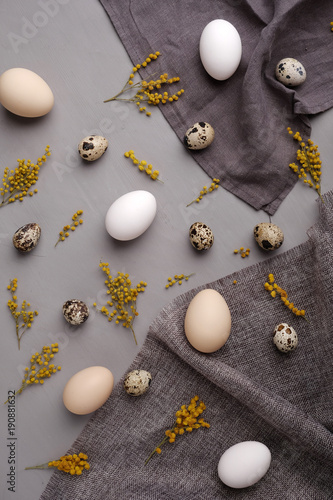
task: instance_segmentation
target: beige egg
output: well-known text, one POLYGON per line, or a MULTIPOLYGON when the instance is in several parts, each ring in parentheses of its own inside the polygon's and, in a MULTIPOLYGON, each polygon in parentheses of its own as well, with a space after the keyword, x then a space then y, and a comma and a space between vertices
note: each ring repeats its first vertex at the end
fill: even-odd
POLYGON ((102 406, 107 400, 112 392, 114 381, 114 377, 110 370, 102 366, 92 366, 79 371, 70 378, 65 387, 63 393, 63 402, 66 408, 72 413, 80 415, 85 415, 93 412, 102 406))
POLYGON ((223 296, 218 292, 212 289, 204 289, 195 295, 191 301, 186 312, 184 324, 185 334, 190 344, 197 350, 204 353, 211 353, 216 351, 222 347, 227 341, 229 337, 231 328, 231 316, 229 308, 223 296))
POLYGON ((48 113, 52 108, 54 104, 54 97, 52 91, 49 86, 39 75, 32 71, 24 68, 11 68, 0 75, 0 102, 6 109, 15 114, 24 117, 39 117, 48 113))

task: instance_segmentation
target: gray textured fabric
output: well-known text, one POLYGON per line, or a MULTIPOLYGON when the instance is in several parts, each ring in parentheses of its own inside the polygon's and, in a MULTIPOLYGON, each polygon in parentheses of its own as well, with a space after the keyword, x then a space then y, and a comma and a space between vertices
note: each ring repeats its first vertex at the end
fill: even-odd
POLYGON ((324 195, 325 205, 320 202, 320 218, 318 223, 308 231, 308 240, 295 248, 179 296, 163 309, 151 326, 143 346, 129 369, 147 369, 154 379, 150 388, 142 397, 133 397, 126 394, 120 381, 104 406, 93 415, 69 451, 88 453, 91 469, 80 477, 71 477, 55 470, 40 500, 214 500, 218 499, 301 500, 327 500, 333 498, 333 394, 332 379, 333 371, 332 314, 333 192, 324 195), (231 310, 232 322, 231 336, 224 347, 212 354, 202 354, 193 349, 186 340, 183 326, 186 310, 192 298, 203 288, 213 288, 224 296, 231 310), (267 445, 272 453, 272 465, 262 480, 250 488, 237 490, 225 486, 218 478, 217 465, 221 454, 232 445, 245 440, 257 440, 267 445), (199 429, 177 438, 175 443, 163 445, 162 455, 155 455, 145 467, 145 459, 163 437, 164 431, 172 425, 175 412, 196 394, 206 403, 205 418, 212 426, 208 429, 199 429), (299 345, 293 353, 285 354, 277 350, 272 341, 274 327, 281 322, 287 322, 295 328, 299 337, 299 345), (277 283, 284 288, 297 306, 306 310, 307 321, 289 311, 278 298, 274 298, 263 288, 269 272, 274 274, 277 283))
MULTIPOLYGON (((159 107, 181 141, 187 129, 199 121, 206 121, 214 127, 216 134, 213 144, 205 150, 189 152, 210 177, 220 177, 222 186, 255 208, 273 214, 294 185, 298 177, 287 166, 295 159, 296 145, 287 134, 287 126, 299 131, 305 140, 312 133, 307 115, 321 112, 333 106, 333 66, 332 62, 333 40, 330 23, 332 17, 331 0, 314 1, 310 0, 190 0, 154 2, 150 0, 100 0, 111 20, 133 63, 141 63, 151 52, 160 51, 162 56, 141 72, 143 79, 158 71, 181 77, 180 84, 186 91, 176 103, 159 107), (226 19, 236 27, 242 39, 243 51, 241 63, 235 74, 226 81, 216 81, 205 72, 199 58, 199 42, 202 31, 208 22, 219 18, 226 19), (307 70, 307 81, 299 87, 287 88, 275 79, 275 66, 284 57, 292 57, 301 61, 307 70)), ((111 87, 109 99, 121 89, 111 87)))

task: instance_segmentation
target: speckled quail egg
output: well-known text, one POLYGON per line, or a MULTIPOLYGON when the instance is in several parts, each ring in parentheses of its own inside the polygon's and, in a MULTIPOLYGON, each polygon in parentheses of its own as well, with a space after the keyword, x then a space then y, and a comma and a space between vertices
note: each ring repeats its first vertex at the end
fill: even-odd
POLYGON ((302 63, 297 60, 293 58, 285 58, 280 60, 276 66, 275 75, 278 81, 289 87, 297 86, 303 83, 306 79, 306 71, 302 63))
POLYGON ((63 305, 63 314, 67 322, 71 324, 76 326, 82 324, 88 319, 89 315, 89 308, 85 303, 80 300, 76 299, 72 299, 66 301, 63 305))
POLYGON ((78 151, 81 157, 85 160, 90 161, 94 161, 100 158, 104 154, 108 147, 108 143, 107 139, 101 136, 97 135, 91 135, 86 137, 79 143, 78 147, 78 151))
POLYGON ((127 393, 132 396, 139 396, 145 393, 149 389, 152 379, 151 375, 148 371, 137 369, 139 370, 134 370, 128 373, 127 374, 124 380, 124 388, 127 393))
POLYGON ((184 138, 184 143, 187 148, 191 150, 200 150, 205 148, 209 146, 213 142, 215 134, 214 128, 210 124, 206 122, 201 121, 196 123, 186 131, 184 138))
POLYGON ((196 222, 191 225, 189 232, 189 236, 192 246, 198 250, 208 250, 213 244, 214 240, 214 236, 212 230, 205 224, 201 222, 196 222))
POLYGON ((29 252, 34 249, 37 245, 39 241, 41 234, 41 227, 36 223, 29 223, 19 228, 14 234, 12 239, 14 247, 20 251, 25 253, 29 252))
POLYGON ((272 251, 279 248, 282 244, 284 240, 284 236, 283 232, 277 225, 267 222, 257 224, 254 228, 254 237, 258 244, 261 248, 267 251, 272 251))
POLYGON ((298 337, 296 332, 293 327, 286 323, 281 323, 275 327, 274 332, 273 341, 276 347, 282 352, 289 352, 293 350, 297 347, 298 343, 298 337))

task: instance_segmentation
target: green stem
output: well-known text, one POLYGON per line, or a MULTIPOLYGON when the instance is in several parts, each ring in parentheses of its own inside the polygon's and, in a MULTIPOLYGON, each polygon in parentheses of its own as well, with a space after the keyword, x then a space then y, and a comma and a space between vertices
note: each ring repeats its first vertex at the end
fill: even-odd
MULTIPOLYGON (((3 196, 3 200, 0 205, 0 207, 4 205, 8 204, 9 199, 13 197, 14 197, 15 193, 19 191, 17 188, 13 188, 13 190, 8 194, 6 199, 5 194, 3 196)), ((14 200, 16 201, 15 197, 14 200)))
MULTIPOLYGON (((128 91, 134 88, 137 88, 141 86, 141 81, 133 85, 127 87, 128 83, 126 81, 126 83, 122 90, 113 97, 103 101, 105 103, 110 102, 114 100, 122 100, 122 99, 118 99, 118 95, 119 96, 128 91)), ((128 99, 123 99, 125 100, 127 100, 128 99)))
POLYGON ((199 200, 198 203, 200 202, 202 198, 201 199, 198 197, 203 196, 208 193, 202 193, 204 194, 199 194, 197 198, 193 200, 187 205, 185 206, 188 207, 199 200))
POLYGON ((317 191, 320 198, 323 204, 325 204, 325 202, 320 192, 318 191, 317 191))
POLYGON ((117 93, 117 95, 113 97, 103 101, 103 103, 107 103, 112 101, 117 100, 117 96, 121 94, 120 92, 118 95, 117 93))
POLYGON ((48 463, 44 463, 46 464, 43 464, 35 466, 26 467, 25 470, 40 469, 49 469, 48 463))
POLYGON ((195 200, 192 201, 188 204, 185 206, 188 207, 194 203, 195 202, 197 201, 195 200))
POLYGON ((135 340, 135 344, 137 345, 137 341, 135 333, 133 328, 131 324, 130 327, 130 328, 133 334, 134 340, 135 340))
MULTIPOLYGON (((121 91, 113 97, 103 101, 105 103, 110 102, 116 100, 118 100, 133 101, 137 99, 118 99, 119 96, 124 93, 132 89, 134 89, 141 88, 142 84, 142 80, 140 80, 140 81, 132 85, 128 85, 128 82, 126 82, 126 83, 121 91)), ((151 78, 152 77, 157 73, 153 73, 150 77, 151 78)))
POLYGON ((0 207, 5 205, 8 204, 8 200, 10 199, 10 195, 9 198, 8 196, 6 200, 4 196, 2 203, 1 201, 0 207))
POLYGON ((195 274, 196 273, 192 273, 188 275, 184 275, 184 277, 182 278, 177 278, 176 282, 177 280, 177 282, 186 280, 186 278, 188 278, 195 274))
MULTIPOLYGON (((146 465, 152 457, 156 452, 156 449, 161 447, 163 444, 169 440, 169 438, 168 436, 164 436, 163 440, 159 443, 153 451, 146 460, 144 465, 146 465)), ((177 425, 175 422, 172 428, 171 427, 171 431, 172 433, 177 426, 177 425)))
MULTIPOLYGON (((14 393, 14 396, 16 396, 16 395, 21 393, 25 387, 23 383, 21 387, 21 388, 14 393)), ((9 398, 3 403, 6 404, 7 404, 9 400, 9 398)))
POLYGON ((16 327, 16 331, 18 343, 18 348, 20 351, 20 342, 24 333, 26 332, 27 328, 25 323, 23 323, 20 327, 17 322, 16 327), (21 335, 20 336, 19 331, 21 328, 25 328, 24 329, 21 333, 21 335))
MULTIPOLYGON (((20 351, 20 340, 21 338, 19 334, 19 325, 17 321, 16 322, 16 333, 18 344, 18 348, 20 351)), ((24 333, 23 331, 22 335, 24 333)))
POLYGON ((169 439, 168 436, 165 436, 161 442, 162 443, 159 443, 153 451, 146 460, 144 465, 146 465, 156 452, 156 449, 159 448, 169 439))

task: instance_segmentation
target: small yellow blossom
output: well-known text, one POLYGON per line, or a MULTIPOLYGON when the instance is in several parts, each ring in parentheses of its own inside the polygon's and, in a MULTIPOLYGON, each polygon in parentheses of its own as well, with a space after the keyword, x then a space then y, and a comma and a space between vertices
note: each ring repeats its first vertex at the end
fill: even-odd
POLYGON ((178 435, 182 435, 186 432, 191 433, 195 429, 202 427, 205 428, 209 428, 210 424, 208 423, 200 416, 206 408, 205 404, 202 401, 198 402, 200 398, 196 395, 191 400, 189 405, 182 405, 180 409, 175 414, 175 420, 172 428, 165 431, 165 435, 162 440, 145 461, 145 466, 155 453, 160 454, 162 445, 169 441, 169 443, 174 443, 178 435))
MULTIPOLYGON (((56 366, 53 362, 49 363, 54 359, 55 354, 59 351, 58 344, 59 343, 55 343, 50 346, 43 346, 41 353, 37 352, 31 356, 30 361, 30 366, 25 368, 24 373, 24 377, 22 381, 21 386, 15 393, 15 395, 20 394, 29 386, 33 384, 39 384, 43 385, 45 379, 50 378, 54 374, 61 370, 61 366, 56 366)), ((7 400, 5 404, 9 401, 7 400)))
POLYGON ((88 462, 88 456, 82 452, 78 454, 68 455, 63 456, 56 460, 51 461, 47 463, 35 466, 30 467, 26 467, 25 470, 40 469, 44 469, 55 468, 63 472, 67 473, 71 475, 81 475, 84 470, 89 470, 90 466, 88 462))
POLYGON ((294 304, 294 303, 289 301, 287 292, 278 285, 275 281, 274 275, 271 273, 269 273, 267 282, 265 282, 264 287, 270 294, 274 298, 279 295, 283 304, 291 310, 291 312, 297 316, 301 316, 305 319, 305 309, 298 309, 294 304))
POLYGON ((7 287, 11 294, 12 298, 8 300, 7 304, 15 321, 16 329, 16 335, 18 343, 18 349, 20 349, 20 343, 23 335, 27 329, 31 327, 34 320, 34 317, 38 315, 38 311, 29 311, 30 303, 25 300, 24 299, 21 306, 21 310, 18 310, 17 297, 15 293, 17 289, 17 278, 13 278, 15 279, 10 280, 10 283, 7 287))
POLYGON ((73 233, 75 231, 77 227, 83 223, 83 219, 81 219, 77 220, 79 216, 83 214, 83 210, 79 210, 73 214, 71 224, 67 225, 66 225, 62 228, 64 229, 59 232, 59 237, 55 245, 55 248, 59 242, 64 241, 70 235, 69 231, 70 229, 73 233))
POLYGON ((181 274, 179 275, 174 275, 174 277, 168 277, 168 282, 165 286, 166 290, 167 289, 172 286, 176 283, 178 282, 179 285, 181 285, 183 281, 183 280, 188 281, 189 277, 190 277, 196 273, 192 273, 188 275, 181 274))
POLYGON ((170 103, 178 100, 178 99, 184 92, 184 88, 170 95, 166 90, 163 94, 159 91, 163 86, 170 85, 179 81, 180 77, 175 77, 169 78, 167 73, 162 73, 157 80, 141 80, 136 83, 133 80, 137 72, 141 67, 145 68, 150 63, 161 55, 158 51, 154 54, 150 54, 141 64, 138 64, 132 68, 132 72, 129 77, 122 90, 113 97, 104 101, 104 103, 117 100, 122 101, 135 102, 138 107, 140 112, 145 112, 146 116, 151 116, 151 111, 146 111, 146 107, 141 105, 143 102, 149 105, 154 105, 170 103), (132 89, 137 91, 133 97, 127 98, 122 97, 122 95, 132 89))
POLYGON ((144 171, 147 175, 149 175, 152 180, 157 180, 161 182, 163 182, 158 178, 159 174, 159 170, 154 170, 153 172, 152 168, 153 168, 151 164, 147 164, 147 162, 143 160, 139 162, 140 161, 136 158, 133 150, 130 150, 126 152, 125 151, 124 155, 126 158, 130 158, 132 160, 133 164, 137 166, 140 171, 144 171))
POLYGON ((203 187, 198 196, 188 204, 185 206, 187 207, 193 204, 194 203, 198 203, 202 200, 203 196, 214 191, 214 190, 218 189, 220 180, 216 178, 213 178, 213 181, 208 189, 207 186, 203 186, 203 187))
POLYGON ((294 133, 289 126, 287 129, 289 134, 294 136, 292 138, 298 142, 299 148, 297 151, 297 160, 300 164, 294 163, 289 164, 289 167, 297 174, 299 179, 303 179, 303 183, 314 189, 317 193, 322 201, 323 201, 321 193, 321 174, 322 176, 321 167, 322 163, 320 159, 320 155, 318 148, 310 138, 305 145, 299 132, 294 133))
POLYGON ((135 333, 133 327, 134 318, 139 315, 136 307, 136 303, 138 294, 144 292, 147 285, 145 281, 140 281, 135 288, 132 288, 132 284, 128 274, 126 273, 118 272, 116 277, 113 278, 110 273, 109 264, 107 263, 101 262, 99 266, 106 275, 106 279, 104 283, 107 289, 107 295, 109 296, 109 300, 107 300, 107 306, 102 306, 99 310, 95 301, 93 305, 97 310, 107 317, 110 323, 114 318, 116 324, 122 324, 122 326, 131 330, 136 344, 137 344, 135 333))
POLYGON ((34 187, 39 178, 40 167, 46 162, 46 157, 51 155, 49 150, 50 146, 48 144, 45 149, 45 155, 37 159, 36 163, 31 162, 31 160, 19 159, 17 161, 18 165, 15 169, 11 170, 7 167, 4 170, 2 181, 2 187, 0 187, 0 200, 1 198, 0 207, 7 204, 12 203, 18 200, 22 202, 27 195, 32 196, 38 192, 34 187))
POLYGON ((235 254, 240 254, 242 258, 248 257, 250 253, 250 249, 248 248, 240 247, 239 249, 235 249, 233 252, 235 254))

